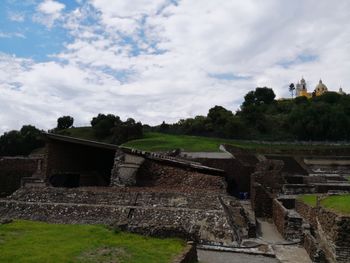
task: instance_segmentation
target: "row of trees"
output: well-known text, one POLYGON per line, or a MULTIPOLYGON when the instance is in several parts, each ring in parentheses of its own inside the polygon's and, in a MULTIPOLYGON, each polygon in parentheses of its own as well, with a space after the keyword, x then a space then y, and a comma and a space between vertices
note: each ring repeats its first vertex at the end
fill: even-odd
POLYGON ((121 144, 129 140, 137 139, 138 138, 142 138, 143 134, 143 128, 141 122, 136 122, 134 119, 130 118, 123 122, 120 117, 112 114, 100 114, 92 119, 91 124, 93 130, 96 138, 101 139, 109 138, 111 143, 117 144, 121 144))
POLYGON ((222 137, 239 139, 288 140, 350 140, 350 95, 343 95, 333 92, 328 92, 321 96, 310 99, 303 97, 298 97, 294 99, 275 100, 275 95, 272 89, 266 87, 258 88, 247 93, 239 110, 235 113, 220 106, 216 106, 210 109, 206 116, 197 116, 193 118, 183 119, 174 124, 167 124, 164 122, 160 125, 152 128, 151 130, 155 131, 179 134, 197 135, 222 137))
MULTIPOLYGON (((143 136, 143 128, 141 122, 137 122, 133 119, 129 117, 126 121, 122 121, 118 116, 111 114, 99 114, 91 120, 91 129, 95 140, 99 140, 110 143, 117 144, 121 144, 129 140, 140 138, 143 136)), ((31 125, 24 125, 19 131, 14 130, 4 133, 0 138, 0 156, 6 156, 27 155, 36 149, 44 146, 44 141, 42 135, 44 131, 38 129, 31 125)), ((74 123, 74 118, 70 116, 63 116, 57 119, 57 126, 48 132, 71 136, 69 128, 72 128, 74 123)))
MULTIPOLYGON (((174 124, 168 124, 164 122, 160 125, 153 127, 143 125, 131 118, 123 122, 119 116, 111 114, 99 114, 91 120, 91 129, 94 139, 116 144, 121 144, 129 140, 143 137, 143 130, 179 134, 210 136, 239 139, 288 140, 350 140, 350 96, 332 92, 328 92, 321 96, 308 99, 304 97, 298 97, 294 99, 275 100, 275 95, 272 89, 266 87, 258 88, 247 93, 239 110, 235 113, 220 106, 212 107, 206 116, 197 116, 193 118, 183 119, 174 124)), ((0 156, 7 155, 27 155, 34 149, 43 146, 41 135, 42 131, 30 125, 25 125, 18 131, 11 131, 0 136, 0 156)), ((74 125, 74 119, 70 116, 63 116, 57 119, 57 126, 49 132, 69 135, 69 129, 74 125)))
POLYGON ((0 138, 0 156, 7 156, 26 155, 30 154, 34 149, 41 147, 45 144, 44 143, 41 137, 42 131, 38 129, 31 125, 25 125, 18 131, 14 130, 3 134, 0 138))

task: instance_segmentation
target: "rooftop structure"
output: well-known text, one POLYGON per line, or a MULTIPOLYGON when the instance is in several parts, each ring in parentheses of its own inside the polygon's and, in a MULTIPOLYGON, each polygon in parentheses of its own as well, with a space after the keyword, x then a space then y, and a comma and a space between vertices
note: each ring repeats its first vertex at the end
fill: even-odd
MULTIPOLYGON (((302 76, 302 78, 296 85, 296 97, 305 97, 310 98, 323 95, 324 93, 329 92, 328 87, 323 83, 321 79, 320 79, 313 92, 308 92, 307 84, 304 78, 302 76)), ((338 94, 344 95, 346 93, 341 89, 343 88, 339 88, 338 94)))

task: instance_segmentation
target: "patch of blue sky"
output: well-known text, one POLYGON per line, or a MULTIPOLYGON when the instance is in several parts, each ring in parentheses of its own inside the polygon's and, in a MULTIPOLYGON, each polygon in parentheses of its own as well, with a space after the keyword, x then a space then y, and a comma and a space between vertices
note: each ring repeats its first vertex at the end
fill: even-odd
MULTIPOLYGON (((4 36, 0 38, 0 52, 21 57, 30 58, 39 62, 52 60, 51 55, 60 52, 64 47, 64 43, 68 42, 71 40, 67 31, 63 27, 54 26, 50 29, 45 26, 34 21, 33 18, 36 13, 37 6, 41 1, 14 1, 8 0, 0 3, 0 32, 4 36), (15 21, 11 20, 11 14, 19 14, 23 15, 24 19, 23 21, 15 21)), ((72 10, 78 6, 77 2, 65 0, 67 1, 59 1, 66 5, 65 11, 72 10)))
POLYGON ((134 75, 135 73, 135 71, 131 69, 121 70, 116 70, 112 69, 109 67, 103 67, 98 69, 100 70, 106 74, 107 74, 113 77, 119 81, 122 84, 128 83, 130 79, 130 77, 134 75))
POLYGON ((238 75, 231 73, 216 73, 214 74, 212 73, 207 75, 209 75, 209 77, 221 80, 247 80, 251 79, 251 76, 246 76, 238 75))
POLYGON ((294 65, 311 62, 315 61, 319 58, 318 57, 317 55, 309 54, 299 54, 295 59, 282 61, 278 63, 276 63, 284 68, 288 68, 294 65))

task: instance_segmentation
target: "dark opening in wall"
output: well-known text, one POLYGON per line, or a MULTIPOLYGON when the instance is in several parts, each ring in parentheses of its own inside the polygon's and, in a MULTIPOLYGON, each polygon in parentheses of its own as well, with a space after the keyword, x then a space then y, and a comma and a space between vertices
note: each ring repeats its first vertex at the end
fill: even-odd
POLYGON ((50 184, 55 187, 63 187, 72 188, 79 187, 80 177, 80 175, 71 173, 72 174, 66 173, 64 174, 56 174, 52 175, 49 179, 50 184))
POLYGON ((285 176, 285 180, 286 180, 288 184, 303 184, 304 182, 304 180, 303 176, 285 176))
POLYGON ((110 184, 111 171, 113 167, 115 151, 115 149, 107 149, 83 144, 51 140, 48 144, 48 152, 46 176, 50 184, 55 187, 69 187, 92 186, 109 186, 110 184))
POLYGON ((282 203, 283 206, 287 209, 294 209, 295 207, 295 199, 286 199, 282 198, 284 199, 278 199, 278 201, 282 203))

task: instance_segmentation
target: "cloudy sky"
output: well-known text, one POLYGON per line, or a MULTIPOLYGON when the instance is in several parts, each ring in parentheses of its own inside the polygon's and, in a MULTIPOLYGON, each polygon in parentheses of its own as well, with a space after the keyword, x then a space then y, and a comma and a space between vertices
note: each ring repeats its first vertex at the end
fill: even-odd
POLYGON ((2 0, 0 4, 0 132, 19 128, 24 124, 33 124, 43 129, 55 127, 57 118, 63 115, 74 116, 76 126, 89 124, 90 119, 98 113, 114 113, 122 118, 131 117, 146 123, 157 124, 163 121, 174 122, 181 118, 204 114, 215 105, 221 105, 234 111, 240 106, 244 94, 258 86, 272 87, 278 97, 289 97, 288 85, 304 76, 312 89, 321 77, 330 90, 337 90, 341 85, 346 92, 350 92, 350 0, 296 0, 292 1, 276 0, 181 0, 2 0))

